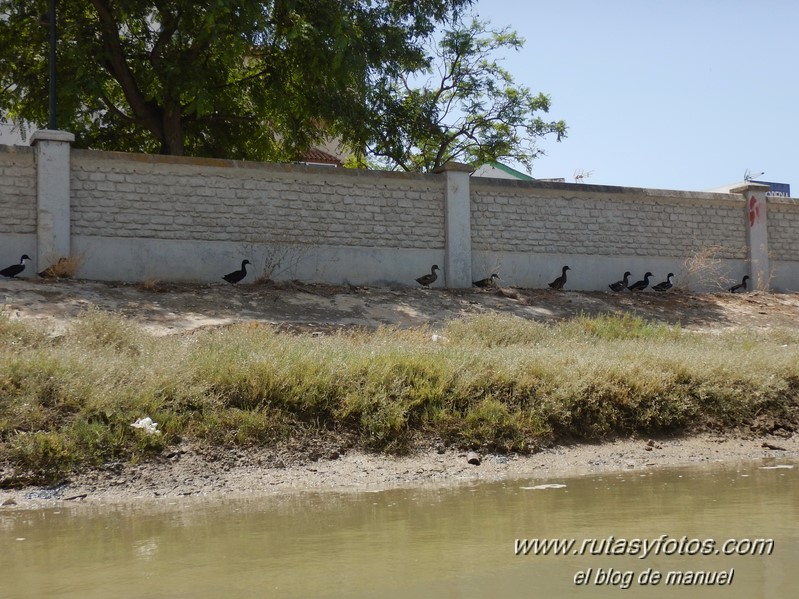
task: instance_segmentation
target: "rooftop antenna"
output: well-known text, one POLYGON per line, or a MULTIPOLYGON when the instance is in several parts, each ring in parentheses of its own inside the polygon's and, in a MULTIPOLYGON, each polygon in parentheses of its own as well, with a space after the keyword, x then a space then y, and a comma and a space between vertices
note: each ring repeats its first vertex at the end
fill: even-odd
POLYGON ((765 172, 760 172, 756 174, 752 174, 752 173, 748 168, 745 172, 744 177, 745 182, 749 182, 765 174, 765 172))
POLYGON ((576 183, 584 183, 584 180, 588 178, 592 175, 594 171, 586 171, 583 169, 576 169, 573 176, 576 183))

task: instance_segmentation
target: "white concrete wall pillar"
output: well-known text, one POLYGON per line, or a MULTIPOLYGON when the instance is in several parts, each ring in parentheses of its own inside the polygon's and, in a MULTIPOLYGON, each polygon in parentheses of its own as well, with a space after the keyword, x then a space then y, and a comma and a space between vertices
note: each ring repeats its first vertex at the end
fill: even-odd
POLYGON ((472 286, 471 218, 470 177, 472 169, 469 165, 458 163, 448 163, 434 171, 445 176, 445 196, 444 200, 445 220, 445 254, 444 275, 447 288, 468 288, 472 286))
POLYGON ((40 271, 56 262, 58 258, 69 256, 71 251, 70 228, 70 159, 71 144, 75 138, 72 133, 55 130, 38 130, 32 135, 30 144, 36 149, 37 187, 37 245, 36 270, 40 271))
POLYGON ((751 283, 753 289, 769 290, 771 277, 769 259, 767 208, 766 193, 770 190, 769 186, 750 182, 747 185, 731 189, 731 193, 741 193, 745 200, 745 224, 747 231, 747 243, 751 283))

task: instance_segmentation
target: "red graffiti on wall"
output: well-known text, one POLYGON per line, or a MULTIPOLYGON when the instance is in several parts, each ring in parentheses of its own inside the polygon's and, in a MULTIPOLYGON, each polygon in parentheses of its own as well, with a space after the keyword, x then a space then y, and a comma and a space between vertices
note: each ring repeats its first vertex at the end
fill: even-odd
POLYGON ((749 217, 750 227, 753 227, 760 219, 761 214, 759 202, 755 196, 752 196, 749 202, 749 217))

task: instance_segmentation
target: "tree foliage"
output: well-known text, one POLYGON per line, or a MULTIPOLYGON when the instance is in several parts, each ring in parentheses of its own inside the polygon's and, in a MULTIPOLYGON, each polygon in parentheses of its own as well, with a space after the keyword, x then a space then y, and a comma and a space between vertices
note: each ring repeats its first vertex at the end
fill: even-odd
POLYGON ((405 73, 381 80, 381 85, 372 89, 372 103, 379 108, 374 112, 378 121, 371 129, 376 135, 367 142, 368 152, 387 168, 411 171, 429 171, 453 160, 475 165, 507 158, 522 164, 529 171, 535 158, 543 153, 536 143, 543 135, 554 134, 559 142, 567 133, 564 121, 546 121, 539 114, 549 112, 550 98, 542 93, 536 94, 524 86, 516 85, 511 74, 501 66, 495 56, 500 52, 520 49, 525 42, 511 29, 491 29, 488 22, 473 19, 468 23, 460 22, 453 28, 446 30, 432 49, 427 65, 412 77, 405 73))
MULTIPOLYGON (((58 126, 76 134, 78 147, 269 160, 290 159, 325 134, 337 136, 343 141, 362 145, 372 134, 366 128, 377 122, 366 99, 378 82, 394 79, 425 64, 424 38, 473 0, 272 0, 247 2, 230 0, 71 0, 58 2, 58 126)), ((40 16, 47 11, 47 0, 0 0, 0 116, 41 126, 47 122, 48 31, 40 16)))

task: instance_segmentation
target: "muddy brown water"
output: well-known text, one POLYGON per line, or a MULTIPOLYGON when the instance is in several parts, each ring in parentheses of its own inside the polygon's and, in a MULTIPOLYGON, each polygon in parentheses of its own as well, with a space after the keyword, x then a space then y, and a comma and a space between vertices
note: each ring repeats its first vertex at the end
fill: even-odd
POLYGON ((655 470, 548 480, 507 480, 502 482, 370 492, 280 494, 256 499, 194 500, 32 510, 0 509, 0 598, 215 598, 222 597, 351 598, 657 597, 796 598, 799 557, 799 462, 769 461, 710 467, 655 470), (573 540, 574 546, 561 545, 567 555, 537 554, 533 544, 573 540))

